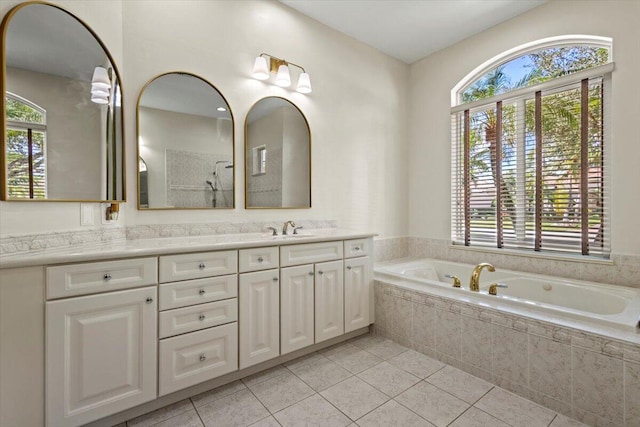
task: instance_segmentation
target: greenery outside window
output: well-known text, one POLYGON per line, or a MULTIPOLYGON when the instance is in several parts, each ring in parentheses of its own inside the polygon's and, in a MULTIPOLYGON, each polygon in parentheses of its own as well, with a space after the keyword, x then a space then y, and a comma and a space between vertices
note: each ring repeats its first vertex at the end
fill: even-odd
POLYGON ((540 251, 550 251, 607 257, 610 253, 608 214, 607 141, 608 96, 612 69, 610 42, 586 43, 552 45, 548 43, 495 63, 456 89, 452 113, 452 239, 454 244, 540 251))
POLYGON ((15 198, 46 199, 46 156, 45 152, 46 130, 46 113, 44 109, 25 99, 8 92, 5 99, 6 115, 6 136, 7 182, 8 198, 15 198))

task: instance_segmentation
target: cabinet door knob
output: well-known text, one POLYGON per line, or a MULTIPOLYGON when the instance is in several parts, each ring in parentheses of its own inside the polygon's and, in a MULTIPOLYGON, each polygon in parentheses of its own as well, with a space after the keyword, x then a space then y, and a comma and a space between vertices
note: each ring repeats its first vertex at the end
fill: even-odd
POLYGON ((103 278, 105 281, 109 281, 112 277, 110 273, 105 273, 103 277, 103 278))
POLYGON ((350 270, 353 268, 350 266, 345 267, 349 270, 350 270))
POLYGON ((204 263, 201 262, 198 267, 200 268, 198 269, 204 269, 206 267, 204 263))
POLYGON ((203 354, 201 356, 200 354, 199 360, 202 362, 206 360, 206 356, 207 355, 203 354))
POLYGON ((154 301, 152 297, 147 297, 145 301, 148 304, 154 303, 152 302, 154 301))
POLYGON ((199 316, 199 320, 202 321, 204 321, 206 317, 204 314, 200 314, 199 316))
POLYGON ((308 273, 310 277, 311 276, 314 276, 314 272, 312 271, 308 273))
POLYGON ((273 280, 273 282, 278 282, 279 279, 276 277, 274 277, 273 280))
POLYGON ((198 291, 199 295, 203 295, 205 294, 205 290, 203 289, 201 289, 198 291))
POLYGON ((258 259, 257 259, 259 263, 261 263, 265 260, 264 259, 263 257, 258 257, 258 259))
POLYGON ((360 248, 359 246, 355 246, 354 248, 357 252, 358 250, 359 252, 360 248))
POLYGON ((323 275, 324 274, 323 271, 319 270, 321 271, 318 271, 319 276, 320 275, 323 275))

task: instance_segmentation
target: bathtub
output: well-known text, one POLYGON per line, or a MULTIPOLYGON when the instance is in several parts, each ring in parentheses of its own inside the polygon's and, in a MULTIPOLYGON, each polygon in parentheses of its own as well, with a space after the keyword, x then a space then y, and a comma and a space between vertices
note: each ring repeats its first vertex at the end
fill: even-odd
POLYGON ((445 296, 469 302, 475 302, 481 305, 545 320, 552 318, 576 320, 587 324, 598 325, 626 332, 634 331, 640 335, 640 290, 632 288, 505 270, 497 268, 495 272, 483 270, 480 279, 480 292, 469 292, 469 282, 474 266, 458 263, 429 259, 423 259, 375 266, 375 275, 377 279, 391 279, 414 290, 431 291, 438 293, 446 292, 445 296), (498 287, 498 295, 489 295, 488 288, 493 282, 505 287, 498 287), (450 276, 457 276, 463 284, 461 288, 452 288, 453 280, 450 276))

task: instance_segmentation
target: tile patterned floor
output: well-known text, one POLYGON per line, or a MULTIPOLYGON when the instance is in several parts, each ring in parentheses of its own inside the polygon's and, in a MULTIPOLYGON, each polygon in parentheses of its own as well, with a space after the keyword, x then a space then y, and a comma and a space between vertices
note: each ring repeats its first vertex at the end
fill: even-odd
POLYGON ((577 427, 583 424, 529 401, 462 371, 380 337, 365 335, 289 362, 131 420, 116 427, 215 427, 344 426, 375 427, 380 426, 527 427, 577 427))

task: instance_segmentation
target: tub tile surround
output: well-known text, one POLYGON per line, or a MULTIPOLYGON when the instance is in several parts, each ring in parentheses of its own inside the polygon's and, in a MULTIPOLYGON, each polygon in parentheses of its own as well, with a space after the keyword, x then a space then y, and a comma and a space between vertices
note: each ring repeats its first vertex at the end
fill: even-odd
MULTIPOLYGON (((640 343, 618 340, 542 321, 515 316, 466 302, 406 289, 391 283, 375 280, 376 321, 373 332, 382 337, 396 341, 442 362, 453 366, 560 413, 594 426, 640 426, 640 343), (393 323, 403 315, 399 325, 411 324, 410 332, 397 333, 398 327, 393 323), (390 316, 384 311, 409 304, 411 308, 390 316)), ((557 425, 571 425, 570 420, 562 423, 558 421, 557 425)))
POLYGON ((568 261, 538 257, 530 257, 506 253, 486 252, 452 246, 448 240, 423 238, 417 237, 394 237, 374 240, 376 262, 380 262, 403 258, 430 258, 475 265, 480 262, 488 262, 499 268, 554 276, 631 287, 640 288, 640 256, 620 254, 612 254, 610 262, 598 262, 568 261))
MULTIPOLYGON (((223 222, 183 224, 169 224, 137 225, 124 227, 112 226, 82 230, 74 230, 65 232, 45 233, 25 235, 12 235, 0 236, 0 255, 8 255, 27 254, 31 252, 38 253, 49 250, 57 250, 86 245, 108 244, 131 240, 174 237, 184 237, 254 233, 264 233, 268 232, 266 227, 273 226, 279 230, 283 221, 272 221, 242 222, 235 223, 223 222)), ((337 220, 296 220, 295 224, 304 230, 317 229, 337 229, 337 220)))

